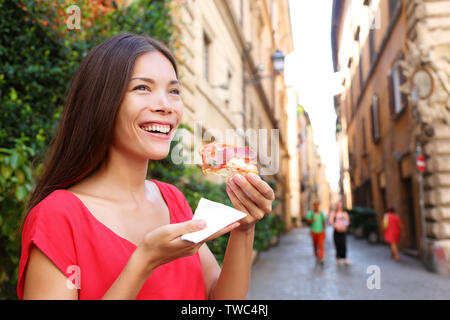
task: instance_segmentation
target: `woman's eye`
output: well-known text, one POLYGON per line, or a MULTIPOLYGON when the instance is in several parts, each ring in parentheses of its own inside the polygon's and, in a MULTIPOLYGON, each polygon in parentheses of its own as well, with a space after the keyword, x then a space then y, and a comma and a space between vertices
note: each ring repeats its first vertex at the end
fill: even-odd
POLYGON ((149 88, 147 86, 143 85, 138 85, 140 86, 136 86, 133 90, 140 90, 138 91, 148 90, 149 92, 149 88))
POLYGON ((180 94, 180 90, 178 89, 173 89, 169 92, 172 94, 180 95, 178 94, 180 94))

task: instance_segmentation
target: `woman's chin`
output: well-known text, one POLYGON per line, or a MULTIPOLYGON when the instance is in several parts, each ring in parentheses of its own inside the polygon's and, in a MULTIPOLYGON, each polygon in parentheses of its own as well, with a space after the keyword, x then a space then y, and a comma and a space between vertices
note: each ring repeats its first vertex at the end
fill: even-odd
POLYGON ((152 156, 147 159, 149 160, 161 160, 167 157, 165 156, 157 156, 159 157, 155 156, 152 156))
POLYGON ((154 151, 146 154, 147 159, 152 160, 161 160, 167 157, 169 153, 169 150, 165 151, 154 151))

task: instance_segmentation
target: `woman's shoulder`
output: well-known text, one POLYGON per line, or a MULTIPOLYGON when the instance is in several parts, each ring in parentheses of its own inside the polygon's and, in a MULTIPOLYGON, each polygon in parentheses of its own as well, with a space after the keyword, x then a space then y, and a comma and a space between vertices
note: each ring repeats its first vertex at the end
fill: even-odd
POLYGON ((390 212, 388 212, 384 214, 386 215, 386 216, 391 218, 396 219, 394 218, 398 215, 397 214, 390 212))
POLYGON ((31 209, 28 215, 27 219, 30 218, 36 219, 37 218, 47 221, 54 220, 62 220, 60 219, 69 220, 73 220, 76 216, 73 211, 83 210, 75 197, 70 191, 63 189, 57 189, 52 192, 43 199, 35 206, 31 209))
POLYGON ((159 188, 162 192, 168 193, 173 196, 177 198, 184 198, 184 195, 175 185, 164 182, 158 180, 152 179, 148 179, 151 181, 155 183, 159 188))
POLYGON ((171 184, 153 179, 148 179, 155 183, 159 187, 160 191, 171 209, 176 209, 171 212, 176 215, 178 219, 182 219, 179 221, 183 221, 191 219, 193 215, 192 210, 190 206, 183 193, 175 186, 171 184))
POLYGON ((77 204, 75 200, 76 200, 75 196, 69 191, 65 189, 57 189, 52 192, 40 201, 36 206, 44 207, 47 208, 51 208, 55 207, 62 208, 69 206, 72 206, 77 204))

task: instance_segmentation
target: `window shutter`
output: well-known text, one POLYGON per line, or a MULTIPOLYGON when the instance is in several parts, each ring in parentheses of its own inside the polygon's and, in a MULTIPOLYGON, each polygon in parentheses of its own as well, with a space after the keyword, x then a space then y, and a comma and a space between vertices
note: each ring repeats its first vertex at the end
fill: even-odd
POLYGON ((362 143, 363 155, 366 155, 367 153, 367 149, 366 132, 366 121, 363 117, 362 122, 362 129, 361 127, 362 135, 362 143))
MULTIPOLYGON (((404 85, 408 80, 404 74, 403 72, 403 68, 399 65, 398 64, 398 69, 400 80, 400 86, 404 85)), ((406 108, 408 104, 408 94, 406 93, 401 93, 401 109, 406 108)), ((400 52, 399 57, 398 55, 397 61, 400 60, 404 60, 405 56, 403 52, 400 52)))
POLYGON ((376 96, 373 96, 372 111, 372 134, 374 143, 377 143, 381 136, 380 132, 380 128, 378 100, 378 96, 374 95, 376 96))
POLYGON ((391 69, 388 74, 388 79, 387 84, 388 82, 389 100, 389 106, 391 115, 395 113, 395 106, 394 87, 393 76, 393 72, 391 69))

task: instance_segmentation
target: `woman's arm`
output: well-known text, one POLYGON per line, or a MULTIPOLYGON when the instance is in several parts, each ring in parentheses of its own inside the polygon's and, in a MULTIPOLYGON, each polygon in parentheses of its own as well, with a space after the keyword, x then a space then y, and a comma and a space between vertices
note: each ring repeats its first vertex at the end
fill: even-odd
POLYGON ((28 261, 24 275, 24 279, 23 300, 78 300, 78 291, 67 285, 68 277, 38 248, 33 243, 30 247, 28 261))
MULTIPOLYGON (((70 285, 70 281, 64 273, 36 246, 31 245, 27 269, 25 274, 23 300, 78 300, 78 291, 75 287, 70 285)), ((148 276, 142 267, 144 264, 137 260, 133 254, 127 264, 117 279, 106 293, 103 299, 134 299, 137 295, 148 276)))
POLYGON ((348 224, 347 226, 350 226, 350 218, 348 212, 344 211, 344 215, 346 220, 348 224))
POLYGON ((204 277, 206 293, 207 299, 214 300, 222 300, 245 299, 249 287, 250 281, 251 261, 253 249, 254 227, 244 231, 235 230, 231 232, 226 251, 222 267, 221 269, 214 256, 206 245, 202 246, 199 251, 204 277))
POLYGON ((133 253, 122 271, 102 298, 102 300, 131 300, 135 299, 147 279, 156 267, 157 266, 149 266, 149 263, 144 258, 140 258, 138 254, 133 253))
POLYGON ((389 218, 387 214, 384 214, 383 219, 382 230, 385 231, 387 230, 388 226, 389 218))
POLYGON ((243 212, 247 213, 247 216, 239 221, 240 226, 231 232, 226 251, 223 264, 221 270, 214 257, 207 247, 200 250, 200 254, 204 276, 206 290, 208 299, 245 299, 250 284, 251 266, 251 261, 253 250, 253 245, 255 224, 271 211, 272 203, 275 198, 273 191, 268 184, 255 175, 249 174, 246 178, 237 175, 228 181, 227 192, 235 208, 243 212))

